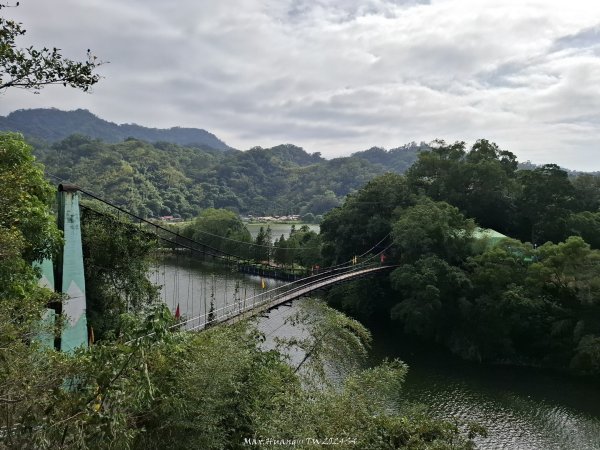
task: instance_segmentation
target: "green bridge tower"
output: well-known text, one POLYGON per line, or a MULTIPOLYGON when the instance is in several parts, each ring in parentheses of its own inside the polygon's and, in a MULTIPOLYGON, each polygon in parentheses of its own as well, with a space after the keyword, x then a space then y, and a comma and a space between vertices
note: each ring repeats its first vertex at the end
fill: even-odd
POLYGON ((58 191, 58 224, 64 235, 64 243, 63 250, 55 263, 55 291, 65 294, 60 313, 65 317, 64 325, 60 340, 60 351, 71 352, 77 348, 88 345, 88 335, 86 313, 86 299, 79 203, 79 192, 76 186, 68 184, 60 184, 58 191))
POLYGON ((48 259, 36 264, 42 273, 38 285, 64 294, 62 304, 47 310, 43 318, 44 330, 38 339, 44 346, 51 347, 57 346, 60 351, 71 352, 80 347, 87 346, 87 327, 85 286, 78 190, 76 186, 65 184, 60 184, 57 196, 58 206, 58 226, 63 231, 64 241, 62 250, 54 262, 48 259), (62 314, 65 320, 60 336, 51 332, 56 322, 56 314, 62 314))

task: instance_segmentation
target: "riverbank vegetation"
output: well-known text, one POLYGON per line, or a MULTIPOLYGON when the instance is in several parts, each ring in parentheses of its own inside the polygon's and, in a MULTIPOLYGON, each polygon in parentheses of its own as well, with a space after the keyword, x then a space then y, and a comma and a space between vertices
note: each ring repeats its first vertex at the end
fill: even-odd
POLYGON ((600 253, 598 249, 600 206, 600 178, 588 175, 571 178, 557 166, 550 164, 528 170, 519 170, 515 156, 482 139, 467 151, 463 143, 447 144, 440 141, 429 151, 423 152, 405 176, 390 174, 375 179, 326 216, 321 226, 324 256, 329 264, 349 260, 358 248, 365 249, 386 236, 387 262, 400 265, 386 280, 361 281, 331 290, 330 302, 372 323, 403 328, 405 332, 442 344, 457 354, 472 360, 550 367, 581 374, 600 375, 600 253), (474 234, 477 225, 492 228, 511 237, 494 246, 474 234))
MULTIPOLYGON (((18 135, 0 135, 0 233, 2 256, 0 260, 0 361, 0 448, 194 448, 203 449, 242 448, 263 439, 255 448, 273 448, 268 439, 299 440, 297 448, 314 448, 309 439, 345 441, 345 448, 472 449, 472 436, 480 430, 459 428, 456 424, 431 419, 418 408, 401 402, 401 387, 407 368, 397 360, 349 376, 341 387, 335 388, 303 382, 303 375, 288 363, 283 353, 262 348, 263 337, 247 323, 228 327, 216 327, 200 334, 177 331, 176 320, 165 306, 156 302, 152 286, 145 280, 148 267, 145 258, 153 243, 135 237, 131 226, 84 213, 85 257, 91 269, 85 273, 89 288, 91 320, 102 334, 89 348, 60 354, 39 340, 48 301, 61 301, 36 283, 40 275, 31 264, 54 254, 61 240, 48 206, 53 194, 51 186, 43 179, 42 168, 33 161, 31 150, 18 135)), ((366 330, 338 312, 329 309, 327 327, 321 335, 363 344, 366 330)), ((310 357, 315 365, 320 346, 312 340, 310 357)))

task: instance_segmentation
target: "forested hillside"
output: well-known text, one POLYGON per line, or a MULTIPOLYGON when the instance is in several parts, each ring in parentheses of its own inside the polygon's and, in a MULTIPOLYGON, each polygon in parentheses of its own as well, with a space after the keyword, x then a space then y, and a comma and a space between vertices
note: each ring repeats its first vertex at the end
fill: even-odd
POLYGON ((80 135, 75 135, 54 144, 35 143, 36 155, 51 176, 75 183, 142 216, 153 217, 172 214, 188 218, 195 216, 204 208, 227 208, 240 213, 263 214, 321 214, 340 204, 346 195, 357 190, 371 179, 388 171, 403 172, 413 163, 421 147, 413 144, 388 151, 377 149, 359 153, 355 156, 325 160, 317 153, 310 154, 298 147, 289 144, 266 149, 258 147, 243 152, 235 150, 224 152, 208 148, 186 147, 164 142, 151 143, 131 138, 119 143, 110 143, 80 135), (371 157, 376 152, 377 160, 371 157))
POLYGON ((373 180, 324 217, 321 227, 324 266, 351 260, 359 249, 365 249, 384 238, 387 263, 399 265, 389 278, 358 281, 331 289, 329 301, 379 328, 387 325, 424 340, 441 344, 462 357, 479 361, 551 367, 582 374, 600 375, 600 177, 584 174, 574 177, 552 163, 529 170, 519 169, 515 155, 486 140, 479 140, 468 150, 463 142, 450 144, 440 141, 433 144, 431 150, 422 152, 405 175, 388 174, 373 180), (476 231, 478 225, 500 231, 511 238, 495 243, 476 231))
POLYGON ((54 108, 50 109, 35 109, 14 111, 5 117, 0 117, 0 130, 21 132, 27 137, 52 143, 64 139, 73 134, 79 134, 113 143, 119 142, 130 137, 145 140, 150 142, 163 141, 184 145, 190 145, 214 148, 220 150, 229 150, 228 146, 214 135, 202 129, 176 127, 168 129, 149 128, 134 124, 117 124, 103 120, 86 110, 63 111, 54 108))

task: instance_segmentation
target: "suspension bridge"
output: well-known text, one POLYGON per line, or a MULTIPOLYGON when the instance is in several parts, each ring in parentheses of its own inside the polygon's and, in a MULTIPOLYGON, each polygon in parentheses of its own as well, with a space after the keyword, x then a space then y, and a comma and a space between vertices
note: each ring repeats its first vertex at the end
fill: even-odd
MULTIPOLYGON (((198 255, 226 263, 237 270, 248 266, 247 257, 224 251, 189 238, 151 221, 135 215, 120 207, 74 185, 63 183, 58 187, 58 224, 64 235, 64 245, 61 253, 55 261, 45 261, 41 263, 42 277, 39 284, 64 294, 65 299, 58 308, 49 309, 45 319, 49 322, 55 320, 57 314, 67 317, 60 337, 45 336, 47 343, 67 352, 88 344, 84 266, 81 230, 81 208, 98 215, 109 215, 90 206, 80 204, 80 196, 85 195, 111 208, 120 220, 122 215, 126 223, 139 227, 139 232, 144 233, 150 238, 158 239, 175 252, 184 252, 193 257, 198 255)), ((243 294, 236 288, 232 299, 225 298, 223 304, 216 307, 211 301, 211 309, 206 306, 206 288, 204 289, 205 303, 203 310, 182 316, 176 327, 190 331, 200 331, 211 326, 229 324, 256 316, 297 299, 342 283, 391 271, 395 266, 384 264, 380 256, 387 249, 382 246, 387 236, 367 251, 350 261, 303 276, 270 289, 263 289, 248 296, 245 289, 243 294)))

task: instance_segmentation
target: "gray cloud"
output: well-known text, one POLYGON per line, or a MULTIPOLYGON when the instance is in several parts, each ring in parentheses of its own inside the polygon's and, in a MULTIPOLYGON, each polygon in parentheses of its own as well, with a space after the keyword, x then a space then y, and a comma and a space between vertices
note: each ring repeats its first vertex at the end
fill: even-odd
POLYGON ((555 40, 554 47, 556 51, 567 49, 583 49, 591 47, 596 47, 600 46, 600 24, 595 25, 595 26, 581 30, 573 34, 561 37, 555 40))
POLYGON ((474 0, 312 0, 178 1, 54 0, 26 0, 6 13, 25 23, 28 33, 21 45, 38 44, 57 46, 74 59, 83 57, 87 48, 110 63, 99 69, 104 77, 90 95, 61 88, 47 88, 39 95, 11 90, 0 96, 0 113, 5 114, 15 109, 33 107, 86 108, 108 120, 164 127, 179 125, 205 128, 237 148, 292 142, 331 158, 375 145, 393 147, 414 140, 430 140, 437 137, 470 141, 485 137, 518 154, 520 159, 556 163, 575 168, 600 170, 600 159, 592 156, 599 137, 600 83, 599 28, 593 17, 600 17, 600 6, 586 1, 531 0, 491 3, 474 0))

